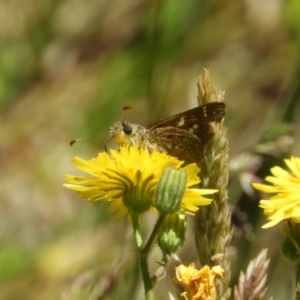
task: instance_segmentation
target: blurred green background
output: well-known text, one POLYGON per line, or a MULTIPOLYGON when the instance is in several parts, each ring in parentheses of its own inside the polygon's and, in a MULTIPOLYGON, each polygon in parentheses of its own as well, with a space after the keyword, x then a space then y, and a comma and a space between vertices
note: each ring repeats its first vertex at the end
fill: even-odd
MULTIPOLYGON (((152 1, 102 0, 9 0, 0 2, 0 238, 0 299, 144 299, 141 281, 138 277, 131 229, 126 219, 115 222, 115 216, 106 214, 107 205, 100 203, 88 203, 62 186, 64 174, 80 174, 70 162, 75 155, 89 160, 100 152, 109 138, 107 129, 115 121, 123 118, 122 106, 134 105, 127 118, 130 122, 148 125, 152 122, 196 106, 196 83, 204 68, 211 69, 215 90, 226 90, 226 120, 233 163, 246 150, 257 151, 256 145, 265 131, 284 121, 292 124, 294 142, 288 133, 271 145, 278 150, 259 157, 264 161, 267 155, 270 163, 290 153, 299 155, 299 121, 300 37, 300 5, 298 0, 239 1, 227 0, 152 1), (103 130, 100 134, 69 147, 69 140, 103 130)), ((230 203, 235 204, 246 198, 247 205, 241 205, 253 229, 248 239, 237 226, 232 248, 232 279, 234 284, 241 269, 245 271, 249 260, 254 258, 262 248, 268 248, 272 266, 269 273, 269 296, 274 295, 274 299, 290 299, 293 288, 294 269, 280 255, 281 236, 279 226, 266 230, 259 228, 266 221, 262 211, 257 209, 258 198, 245 197, 244 174, 244 168, 235 167, 231 177, 230 203)), ((176 292, 170 283, 174 265, 170 265, 169 275, 156 289, 157 299, 168 299, 167 291, 176 292)), ((195 257, 191 223, 187 245, 179 255, 185 264, 189 264, 195 257)), ((261 164, 261 174, 268 174, 268 169, 261 164)), ((151 224, 154 215, 145 217, 145 222, 151 224)), ((159 260, 158 253, 153 255, 152 260, 159 260)))

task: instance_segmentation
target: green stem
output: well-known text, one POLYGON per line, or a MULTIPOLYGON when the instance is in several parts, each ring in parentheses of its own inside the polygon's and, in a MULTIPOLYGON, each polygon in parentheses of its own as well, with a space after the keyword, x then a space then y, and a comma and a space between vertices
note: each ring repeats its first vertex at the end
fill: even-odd
POLYGON ((162 215, 160 214, 158 219, 146 245, 143 250, 143 255, 145 255, 147 256, 152 248, 153 245, 156 239, 157 235, 157 234, 166 215, 162 215))
POLYGON ((143 254, 143 244, 142 237, 140 232, 139 223, 139 215, 137 214, 133 214, 132 217, 134 232, 135 240, 139 255, 139 259, 142 276, 143 279, 145 292, 146 300, 154 300, 153 291, 153 287, 148 267, 147 260, 147 254, 143 254))
POLYGON ((296 271, 296 295, 295 299, 298 300, 300 300, 300 264, 298 263, 297 262, 296 271))

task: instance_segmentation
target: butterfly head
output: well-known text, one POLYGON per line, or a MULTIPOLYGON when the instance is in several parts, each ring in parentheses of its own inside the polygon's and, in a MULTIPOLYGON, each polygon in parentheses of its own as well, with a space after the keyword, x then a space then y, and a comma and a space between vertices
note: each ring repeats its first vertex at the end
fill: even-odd
POLYGON ((139 146, 146 132, 144 127, 136 124, 132 124, 126 121, 121 122, 119 121, 117 122, 116 122, 109 128, 109 132, 113 139, 119 144, 131 144, 129 145, 139 146))

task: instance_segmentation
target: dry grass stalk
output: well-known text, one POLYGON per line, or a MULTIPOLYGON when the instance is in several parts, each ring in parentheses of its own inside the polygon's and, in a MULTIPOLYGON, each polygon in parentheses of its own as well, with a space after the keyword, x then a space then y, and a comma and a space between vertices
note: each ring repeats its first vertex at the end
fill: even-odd
POLYGON ((242 271, 239 276, 238 285, 234 289, 234 300, 262 300, 265 295, 267 291, 266 280, 267 282, 267 271, 269 263, 269 259, 267 259, 267 249, 263 249, 257 257, 256 259, 252 260, 249 264, 245 275, 242 271))
MULTIPOLYGON (((216 286, 218 299, 229 299, 231 294, 230 288, 228 287, 231 273, 230 269, 229 252, 229 246, 232 238, 231 217, 230 209, 227 201, 228 195, 229 154, 227 133, 227 129, 223 125, 223 121, 220 123, 212 124, 214 132, 214 137, 208 144, 205 149, 205 157, 200 163, 202 182, 202 187, 218 189, 220 191, 214 197, 213 203, 209 206, 200 209, 195 216, 195 239, 199 257, 201 264, 211 266, 219 265, 225 270, 224 275, 224 281, 220 280, 216 280, 216 286)), ((199 94, 198 99, 200 105, 210 102, 219 101, 223 101, 224 97, 224 93, 217 94, 213 88, 210 74, 208 70, 204 70, 201 78, 199 78, 198 87, 199 94)))

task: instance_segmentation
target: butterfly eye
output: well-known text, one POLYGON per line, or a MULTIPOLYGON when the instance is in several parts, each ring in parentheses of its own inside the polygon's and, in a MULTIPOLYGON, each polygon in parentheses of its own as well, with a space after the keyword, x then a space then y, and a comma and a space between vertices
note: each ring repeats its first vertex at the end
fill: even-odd
POLYGON ((122 123, 124 133, 127 135, 130 135, 131 134, 133 130, 131 126, 124 123, 122 123))

